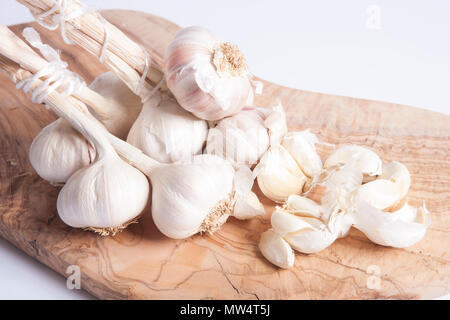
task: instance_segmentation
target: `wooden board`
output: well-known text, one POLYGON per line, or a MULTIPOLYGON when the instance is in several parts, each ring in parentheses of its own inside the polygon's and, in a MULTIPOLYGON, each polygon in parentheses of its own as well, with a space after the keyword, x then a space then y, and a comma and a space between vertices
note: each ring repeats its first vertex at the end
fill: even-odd
MULTIPOLYGON (((257 191, 267 209, 266 216, 240 223, 232 218, 213 236, 197 236, 184 240, 171 240, 160 234, 153 224, 149 209, 139 223, 131 226, 119 235, 107 238, 65 226, 57 216, 56 199, 59 189, 50 185, 38 177, 28 162, 28 149, 33 138, 39 130, 56 117, 41 107, 33 104, 4 77, 0 77, 0 235, 24 251, 63 275, 70 264, 81 267, 83 288, 99 298, 198 299, 356 299, 389 298, 402 299, 431 298, 450 293, 450 117, 439 113, 394 104, 342 97, 291 89, 265 82, 263 95, 256 98, 259 105, 271 106, 279 97, 287 110, 290 130, 310 129, 323 141, 336 144, 353 143, 367 146, 377 151, 384 161, 399 160, 406 164, 412 175, 412 185, 409 195, 413 203, 425 200, 432 214, 433 222, 424 239, 417 245, 404 249, 386 248, 372 244, 360 231, 351 230, 350 234, 320 253, 309 255, 296 254, 295 267, 289 270, 280 270, 264 260, 257 248, 260 233, 270 227, 269 218, 274 205, 257 191), (371 282, 370 265, 380 270, 380 289, 369 289, 366 283, 371 282)), ((105 11, 104 16, 135 39, 150 48, 155 58, 160 59, 168 43, 178 29, 174 24, 152 15, 131 11, 105 11)), ((64 45, 57 33, 39 28, 44 42, 62 49, 62 58, 88 82, 105 70, 96 59, 75 46, 64 45)), ((10 27, 18 35, 25 27, 36 23, 10 27)), ((320 152, 324 154, 328 151, 321 148, 320 152)))

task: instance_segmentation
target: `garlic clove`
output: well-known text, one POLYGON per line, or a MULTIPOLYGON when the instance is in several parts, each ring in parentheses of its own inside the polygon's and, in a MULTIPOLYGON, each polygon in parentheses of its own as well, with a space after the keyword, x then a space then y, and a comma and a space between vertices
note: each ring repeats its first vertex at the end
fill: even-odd
POLYGON ((354 165, 365 175, 374 176, 381 174, 382 170, 382 162, 378 155, 374 152, 366 148, 360 146, 352 145, 348 145, 341 147, 332 153, 326 160, 324 164, 324 168, 327 169, 338 166, 343 165, 352 160, 354 161, 354 165))
POLYGON ((382 174, 377 177, 377 179, 383 179, 388 180, 396 184, 398 188, 399 195, 400 199, 405 197, 410 187, 411 183, 411 177, 409 172, 405 165, 396 161, 394 161, 383 165, 383 170, 382 174))
POLYGON ((270 141, 270 145, 273 146, 280 144, 283 138, 287 133, 288 131, 285 111, 281 104, 277 105, 279 106, 274 107, 270 110, 271 109, 262 110, 266 114, 266 118, 264 123, 269 133, 270 141))
POLYGON ((235 206, 233 213, 234 217, 240 220, 245 220, 250 219, 256 216, 265 214, 265 210, 264 207, 254 192, 249 192, 247 196, 237 200, 235 206))
POLYGON ((261 236, 259 243, 259 248, 262 254, 268 261, 277 266, 281 268, 291 268, 294 264, 295 257, 293 251, 287 242, 280 237, 277 233, 272 230, 266 230, 261 236))
POLYGON ((256 163, 267 149, 269 145, 269 138, 267 130, 264 124, 263 117, 256 108, 251 110, 244 110, 233 116, 220 120, 217 125, 209 130, 207 139, 206 152, 210 154, 215 154, 236 164, 240 164, 251 165, 256 163))
POLYGON ((94 79, 89 88, 98 93, 108 100, 111 104, 108 106, 112 110, 105 110, 108 115, 98 115, 95 111, 91 110, 94 115, 103 123, 110 133, 122 139, 126 138, 129 131, 140 112, 142 108, 142 103, 140 98, 130 90, 126 84, 112 72, 105 72, 94 79))
POLYGON ((308 177, 311 178, 321 173, 322 169, 322 163, 321 159, 316 150, 315 145, 318 141, 317 137, 308 130, 297 132, 291 132, 286 135, 282 141, 282 144, 290 154, 297 162, 297 163, 308 177))
POLYGON ((284 239, 290 244, 293 249, 302 253, 309 254, 318 252, 323 250, 328 247, 337 239, 337 235, 330 232, 330 230, 326 228, 324 224, 319 230, 316 230, 309 228, 302 229, 284 236, 284 239))
POLYGON ((300 194, 306 181, 306 177, 300 168, 284 147, 280 146, 273 146, 264 155, 260 161, 256 170, 258 171, 257 180, 258 184, 261 190, 266 196, 274 201, 283 202, 292 194, 300 194))
POLYGON ((222 42, 206 29, 201 27, 188 27, 178 32, 168 47, 164 59, 164 72, 167 77, 167 85, 182 107, 202 119, 209 120, 218 120, 237 113, 250 101, 253 94, 253 89, 250 82, 250 77, 244 57, 237 47, 230 44, 222 42))
POLYGON ((41 178, 55 184, 65 183, 74 172, 90 164, 95 157, 95 150, 81 134, 70 126, 64 119, 60 118, 43 128, 39 134, 34 138, 29 151, 29 158, 31 164, 41 178))
POLYGON ((370 205, 380 210, 386 209, 395 205, 402 199, 402 195, 399 190, 397 186, 394 182, 387 180, 381 179, 379 180, 375 180, 362 185, 355 189, 353 193, 354 198, 356 202, 363 201, 367 202, 370 205))
POLYGON ((138 170, 124 162, 116 154, 111 154, 96 161, 92 164, 75 172, 66 183, 58 195, 57 204, 58 214, 67 225, 78 228, 89 228, 106 234, 110 232, 113 234, 135 219, 145 209, 149 196, 149 184, 146 176, 138 170))
POLYGON ((171 238, 178 239, 186 238, 199 232, 207 232, 212 233, 219 228, 233 211, 233 180, 235 172, 231 164, 220 157, 209 155, 198 155, 193 158, 192 162, 186 163, 176 163, 155 168, 151 174, 152 188, 152 216, 156 226, 162 233, 171 238))
POLYGON ((308 221, 312 221, 310 220, 314 218, 307 217, 303 217, 295 215, 283 208, 277 207, 272 214, 271 219, 271 224, 273 229, 278 233, 283 236, 287 235, 287 234, 296 232, 299 230, 309 229, 316 230, 308 221))
POLYGON ((358 202, 356 220, 354 226, 361 231, 373 242, 380 245, 401 248, 412 246, 421 240, 424 236, 428 227, 432 223, 425 205, 420 208, 415 208, 406 204, 400 209, 394 212, 383 212, 363 201, 358 202))
POLYGON ((320 205, 308 198, 302 196, 296 195, 290 195, 286 202, 286 210, 296 215, 313 217, 320 218, 322 209, 320 205))
POLYGON ((141 112, 132 127, 127 138, 127 142, 135 146, 152 158, 160 162, 167 163, 189 160, 195 155, 201 153, 203 147, 208 133, 208 127, 206 121, 197 118, 180 107, 176 101, 171 99, 164 95, 157 94, 151 97, 144 105, 141 112))

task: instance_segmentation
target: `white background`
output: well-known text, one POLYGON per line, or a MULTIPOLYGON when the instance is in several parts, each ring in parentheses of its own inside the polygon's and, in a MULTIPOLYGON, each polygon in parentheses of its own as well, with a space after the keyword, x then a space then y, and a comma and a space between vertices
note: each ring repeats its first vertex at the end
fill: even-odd
MULTIPOLYGON (((152 0, 148 1, 128 0, 84 0, 84 2, 102 8, 122 8, 145 11, 165 17, 181 26, 198 25, 206 26, 222 38, 238 44, 251 64, 251 71, 256 75, 280 84, 301 89, 406 104, 450 114, 450 18, 450 1, 444 0, 423 1, 403 0, 321 0, 317 1, 257 0, 152 0)), ((64 278, 24 254, 5 241, 0 239, 0 299, 22 298, 27 299, 84 299, 93 297, 83 291, 66 289, 64 278)), ((31 21, 32 17, 24 7, 12 0, 2 0, 0 6, 0 22, 7 25, 31 21)))

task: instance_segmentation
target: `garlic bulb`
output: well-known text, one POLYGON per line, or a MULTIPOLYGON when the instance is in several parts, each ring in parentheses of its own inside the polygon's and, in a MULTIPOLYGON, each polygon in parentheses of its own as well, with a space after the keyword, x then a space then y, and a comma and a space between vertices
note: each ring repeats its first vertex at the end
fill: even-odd
POLYGON ((360 201, 357 208, 358 213, 355 221, 354 226, 365 234, 371 241, 380 245, 401 248, 412 246, 421 240, 424 236, 428 227, 431 223, 428 210, 424 206, 420 208, 414 208, 406 204, 401 208, 394 212, 384 212, 379 210, 363 201, 360 201))
POLYGON ((278 234, 272 230, 268 230, 262 234, 258 246, 263 256, 269 261, 273 264, 281 268, 289 268, 293 266, 295 258, 294 253, 292 249, 286 241, 278 234))
POLYGON ((81 134, 71 127, 69 123, 60 118, 43 128, 39 134, 34 138, 29 151, 29 157, 31 164, 39 176, 51 183, 58 184, 65 183, 72 174, 79 169, 91 163, 95 157, 95 150, 81 134))
POLYGON ((388 180, 396 184, 399 195, 399 199, 405 197, 410 187, 411 183, 411 179, 409 171, 406 166, 399 162, 395 161, 383 165, 382 174, 377 177, 377 179, 383 179, 388 180))
POLYGON ((301 193, 307 178, 295 160, 283 146, 279 145, 269 149, 261 159, 257 169, 257 179, 258 185, 262 192, 270 199, 280 202, 286 200, 289 195, 301 193))
POLYGON ((347 145, 342 147, 341 147, 332 153, 327 159, 324 164, 324 168, 327 169, 345 164, 351 160, 353 160, 356 167, 359 170, 365 175, 371 176, 375 176, 381 174, 382 170, 382 162, 378 155, 374 152, 366 148, 360 146, 352 145, 347 145))
POLYGON ((59 216, 67 225, 78 228, 85 228, 99 232, 103 235, 114 234, 124 228, 135 219, 145 209, 149 196, 149 184, 147 178, 138 170, 127 164, 114 153, 101 156, 92 164, 75 172, 66 183, 59 194, 57 201, 57 208, 59 216))
POLYGON ((250 76, 245 59, 239 49, 235 46, 219 40, 206 29, 201 27, 191 27, 180 30, 168 46, 164 60, 164 70, 168 87, 174 95, 181 106, 201 119, 210 120, 218 120, 237 113, 245 106, 252 103, 253 93, 250 80, 250 76))
POLYGON ((181 162, 154 168, 150 174, 153 188, 152 195, 152 212, 153 220, 158 229, 168 237, 178 239, 186 238, 199 232, 206 232, 213 233, 225 222, 229 216, 234 214, 235 204, 235 190, 234 185, 242 183, 235 181, 235 171, 229 162, 217 156, 211 155, 198 155, 193 157, 193 161, 186 163, 181 162))
POLYGON ((112 72, 105 72, 99 76, 90 84, 89 88, 98 93, 110 102, 107 109, 102 113, 96 112, 95 107, 93 113, 105 126, 109 132, 122 139, 126 139, 128 133, 131 127, 138 116, 142 108, 142 103, 139 97, 132 92, 125 83, 112 72))
POLYGON ((215 127, 209 129, 206 148, 207 154, 214 154, 230 161, 235 164, 240 164, 251 165, 255 164, 269 147, 269 137, 267 129, 264 124, 265 116, 262 109, 250 109, 243 110, 237 114, 219 121, 215 127))
POLYGON ((167 163, 189 160, 192 156, 201 152, 208 133, 208 127, 206 121, 198 119, 180 107, 176 101, 171 99, 166 95, 160 94, 156 94, 149 99, 144 105, 141 112, 132 127, 128 135, 127 142, 137 147, 152 158, 160 162, 167 163))

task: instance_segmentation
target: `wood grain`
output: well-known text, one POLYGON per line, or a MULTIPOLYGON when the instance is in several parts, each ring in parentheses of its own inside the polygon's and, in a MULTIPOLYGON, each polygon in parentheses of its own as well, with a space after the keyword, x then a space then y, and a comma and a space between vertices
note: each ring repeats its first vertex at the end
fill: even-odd
MULTIPOLYGON (((48 184, 37 176, 28 161, 28 150, 32 140, 42 127, 55 119, 54 115, 40 106, 34 105, 4 77, 0 75, 0 235, 38 260, 64 275, 67 267, 75 264, 81 268, 83 288, 98 297, 108 299, 413 299, 436 297, 450 292, 450 117, 439 113, 393 104, 309 92, 283 87, 264 81, 264 93, 256 98, 259 105, 272 106, 279 97, 286 108, 291 131, 309 128, 323 141, 337 144, 354 143, 371 147, 386 161, 399 160, 406 164, 412 175, 412 184, 409 196, 413 205, 425 200, 432 214, 433 222, 424 239, 415 246, 404 249, 386 248, 372 244, 360 231, 351 230, 349 236, 339 240, 322 252, 310 255, 296 254, 295 267, 290 270, 281 270, 266 262, 257 249, 260 232, 268 229, 273 204, 254 188, 266 206, 267 215, 243 223, 231 218, 214 236, 197 236, 184 240, 172 240, 165 237, 154 227, 149 208, 139 224, 133 225, 117 236, 107 238, 65 226, 58 217, 56 211, 56 199, 59 189, 48 184), (382 287, 377 290, 366 287, 369 276, 367 270, 370 265, 379 266, 382 287)), ((119 10, 104 11, 105 18, 151 50, 153 58, 160 62, 165 47, 179 28, 166 20, 144 13, 119 10)), ((57 34, 38 27, 33 23, 10 27, 18 35, 25 26, 33 25, 41 34, 44 42, 61 49, 63 59, 88 82, 105 70, 96 59, 77 47, 65 45, 57 34)), ((323 156, 330 152, 330 148, 320 147, 320 152, 323 156)))

